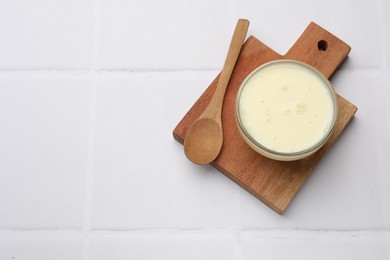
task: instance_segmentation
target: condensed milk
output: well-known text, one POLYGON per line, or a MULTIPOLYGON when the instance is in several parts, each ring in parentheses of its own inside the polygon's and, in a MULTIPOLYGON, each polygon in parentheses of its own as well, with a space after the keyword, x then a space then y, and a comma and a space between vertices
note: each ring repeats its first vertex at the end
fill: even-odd
POLYGON ((308 156, 318 150, 329 138, 333 130, 337 116, 337 98, 332 86, 326 77, 314 68, 306 64, 291 60, 278 60, 263 65, 253 71, 243 82, 238 92, 236 104, 236 119, 241 135, 248 144, 259 153, 272 159, 281 160, 297 160, 308 156))

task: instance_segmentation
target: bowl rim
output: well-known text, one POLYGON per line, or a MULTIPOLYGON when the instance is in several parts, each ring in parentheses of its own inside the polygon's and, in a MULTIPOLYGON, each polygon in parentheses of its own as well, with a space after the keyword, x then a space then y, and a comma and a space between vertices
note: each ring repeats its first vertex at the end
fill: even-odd
MULTIPOLYGON (((259 66, 250 72, 248 76, 244 79, 240 86, 236 97, 235 112, 235 116, 240 132, 245 135, 244 141, 250 141, 252 145, 265 152, 280 158, 287 158, 292 157, 297 158, 301 158, 306 157, 303 155, 309 155, 321 148, 326 142, 330 137, 335 127, 338 115, 338 102, 337 95, 332 84, 330 82, 321 72, 312 66, 306 63, 294 60, 286 59, 280 59, 267 62, 259 66), (306 149, 298 151, 290 152, 282 152, 271 149, 262 145, 248 133, 241 120, 239 108, 241 94, 246 84, 251 78, 255 74, 259 71, 267 67, 287 63, 296 64, 312 71, 320 77, 323 81, 330 91, 332 97, 333 103, 333 115, 331 124, 326 133, 319 141, 312 146, 306 149)), ((265 155, 264 153, 261 154, 265 155)))

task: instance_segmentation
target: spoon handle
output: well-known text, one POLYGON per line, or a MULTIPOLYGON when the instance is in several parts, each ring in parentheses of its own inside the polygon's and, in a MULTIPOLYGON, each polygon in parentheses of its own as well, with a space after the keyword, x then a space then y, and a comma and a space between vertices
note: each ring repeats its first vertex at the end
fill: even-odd
POLYGON ((249 25, 249 21, 245 19, 239 19, 236 25, 233 36, 231 41, 226 59, 221 73, 218 82, 215 92, 209 104, 206 109, 202 115, 202 117, 210 117, 216 120, 220 121, 223 101, 226 90, 228 84, 233 70, 236 62, 238 58, 242 45, 246 37, 249 25))

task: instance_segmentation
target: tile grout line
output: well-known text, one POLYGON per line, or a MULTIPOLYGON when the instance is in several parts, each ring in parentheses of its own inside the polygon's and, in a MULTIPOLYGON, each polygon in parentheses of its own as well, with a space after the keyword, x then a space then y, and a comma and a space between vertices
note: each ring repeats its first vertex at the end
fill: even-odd
MULTIPOLYGON (((89 231, 89 234, 118 234, 135 233, 133 234, 142 233, 148 233, 187 234, 193 233, 194 234, 229 233, 234 234, 238 230, 227 227, 225 228, 140 228, 118 229, 94 229, 89 231)), ((381 232, 390 233, 390 228, 383 227, 381 228, 343 229, 307 228, 245 228, 240 231, 240 233, 264 233, 278 232, 295 233, 293 232, 324 233, 376 233, 381 232)), ((84 230, 69 228, 58 228, 54 229, 0 229, 0 234, 9 233, 19 234, 49 233, 53 234, 57 233, 78 234, 83 234, 84 230)))
POLYGON ((46 75, 54 76, 58 75, 67 76, 92 76, 96 74, 100 75, 105 74, 112 75, 110 74, 130 75, 141 74, 139 75, 148 74, 181 74, 212 73, 219 73, 221 69, 133 69, 129 68, 117 69, 100 69, 95 65, 90 69, 34 69, 12 70, 0 70, 0 76, 11 76, 23 74, 27 76, 46 75))
POLYGON ((234 241, 234 245, 235 259, 243 260, 244 258, 242 247, 242 237, 266 237, 271 239, 305 237, 309 237, 316 238, 325 236, 334 237, 366 237, 383 235, 390 238, 390 229, 382 228, 384 229, 338 230, 299 229, 246 229, 239 233, 229 228, 219 229, 212 229, 150 229, 118 230, 89 230, 87 234, 82 230, 59 229, 53 230, 0 230, 0 237, 27 238, 25 237, 54 239, 61 238, 70 238, 85 239, 82 241, 88 243, 87 247, 83 243, 82 260, 86 257, 90 257, 90 251, 86 251, 89 247, 90 239, 108 237, 113 238, 136 237, 143 236, 147 237, 151 236, 172 237, 191 236, 206 237, 217 237, 231 235, 234 241))
MULTIPOLYGON (((241 234, 242 230, 241 225, 241 217, 240 210, 241 206, 240 197, 240 193, 241 187, 237 186, 236 184, 235 191, 235 217, 234 238, 234 243, 235 259, 239 260, 243 260, 243 255, 241 239, 241 234)), ((236 9, 237 5, 237 1, 235 0, 231 0, 231 10, 230 14, 231 18, 231 26, 233 29, 236 23, 236 21, 240 18, 237 15, 236 9)))
MULTIPOLYGON (((35 69, 13 70, 0 70, 0 77, 5 76, 11 76, 25 74, 25 76, 34 76, 38 75, 55 76, 83 76, 110 75, 125 75, 130 74, 134 75, 139 74, 180 74, 207 73, 218 73, 221 71, 218 69, 152 69, 148 70, 138 69, 98 69, 96 64, 92 69, 35 69)), ((387 72, 390 67, 382 65, 380 66, 366 67, 346 68, 342 68, 338 71, 346 71, 371 72, 376 71, 380 73, 387 72)))
POLYGON ((236 224, 235 231, 235 239, 236 259, 240 260, 244 260, 243 254, 241 236, 242 232, 241 217, 241 210, 240 212, 241 206, 241 197, 240 192, 241 188, 237 184, 236 186, 235 209, 235 220, 236 224))
MULTIPOLYGON (((179 71, 181 70, 159 71, 150 71, 136 72, 125 70, 99 70, 95 64, 90 70, 39 70, 7 71, 0 71, 0 78, 16 77, 46 77, 50 78, 54 77, 69 77, 98 79, 104 77, 135 77, 133 78, 149 76, 158 77, 158 76, 171 78, 194 77, 198 77, 201 75, 207 75, 216 74, 212 76, 214 77, 220 72, 216 70, 198 71, 194 70, 187 70, 179 71)), ((374 68, 348 68, 340 69, 340 72, 357 73, 365 75, 374 73, 387 75, 390 70, 390 67, 382 68, 376 67, 374 68)))
POLYGON ((84 216, 82 229, 83 237, 83 255, 82 260, 89 260, 90 240, 91 223, 92 215, 93 186, 94 170, 94 160, 95 152, 94 154, 95 145, 96 127, 97 105, 97 81, 95 78, 91 87, 90 110, 90 117, 88 139, 88 151, 87 166, 85 182, 85 193, 84 212, 84 216))
MULTIPOLYGON (((386 40, 387 42, 385 30, 386 26, 385 13, 384 8, 385 4, 384 0, 378 0, 374 3, 376 4, 377 19, 379 30, 380 43, 382 60, 381 60, 383 68, 381 69, 383 70, 385 75, 389 75, 389 62, 390 62, 387 57, 386 47, 386 40)), ((382 201, 381 203, 382 205, 382 209, 383 211, 386 207, 386 203, 388 203, 385 198, 386 198, 386 193, 385 186, 383 185, 380 190, 382 201)), ((390 130, 390 123, 389 116, 387 116, 384 123, 386 128, 387 125, 387 130, 390 130)), ((388 76, 385 76, 383 80, 385 85, 387 80, 388 80, 388 76)), ((388 113, 389 109, 388 104, 386 107, 385 105, 385 109, 388 113)), ((390 140, 388 136, 384 135, 387 136, 387 140, 390 140)), ((384 176, 385 175, 381 176, 383 178, 384 176)), ((385 221, 384 218, 383 221, 385 221)))
POLYGON ((90 104, 90 117, 89 122, 88 145, 88 151, 87 166, 85 182, 85 192, 84 215, 83 225, 82 229, 83 235, 82 260, 89 260, 91 257, 91 237, 90 235, 91 231, 92 219, 93 187, 94 177, 95 155, 96 129, 97 115, 98 89, 98 60, 99 50, 100 28, 100 24, 101 0, 96 0, 93 7, 94 17, 94 42, 92 54, 93 58, 92 77, 90 104))

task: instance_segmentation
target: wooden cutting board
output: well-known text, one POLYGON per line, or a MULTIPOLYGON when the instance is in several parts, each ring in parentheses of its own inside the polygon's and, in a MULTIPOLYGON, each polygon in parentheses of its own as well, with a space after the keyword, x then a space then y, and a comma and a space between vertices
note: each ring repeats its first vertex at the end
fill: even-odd
MULTIPOLYGON (((283 56, 277 53, 252 36, 247 39, 242 49, 229 83, 223 105, 222 118, 224 137, 224 143, 220 154, 216 160, 210 164, 274 210, 281 214, 287 207, 294 196, 302 186, 323 156, 329 149, 355 114, 357 107, 342 97, 338 95, 339 113, 334 133, 326 144, 317 152, 308 158, 296 161, 288 162, 276 161, 262 156, 250 148, 240 136, 235 119, 234 112, 236 96, 239 86, 248 74, 257 67, 268 61, 280 59, 291 59, 307 63, 316 68, 329 78, 346 58, 351 48, 345 43, 316 24, 311 22, 301 36, 289 51, 283 56)), ((219 75, 217 77, 199 98, 173 131, 173 135, 176 140, 183 144, 188 129, 203 111, 209 102, 215 90, 219 75)))

